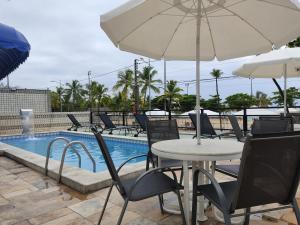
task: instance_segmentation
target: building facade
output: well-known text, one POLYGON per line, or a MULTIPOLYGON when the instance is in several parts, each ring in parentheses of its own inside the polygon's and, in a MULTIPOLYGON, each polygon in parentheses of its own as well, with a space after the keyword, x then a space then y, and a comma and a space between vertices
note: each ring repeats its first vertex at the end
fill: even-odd
POLYGON ((20 109, 32 109, 34 113, 44 113, 51 112, 51 98, 50 91, 48 90, 23 89, 18 89, 10 88, 12 89, 4 88, 0 88, 0 115, 19 115, 20 109))

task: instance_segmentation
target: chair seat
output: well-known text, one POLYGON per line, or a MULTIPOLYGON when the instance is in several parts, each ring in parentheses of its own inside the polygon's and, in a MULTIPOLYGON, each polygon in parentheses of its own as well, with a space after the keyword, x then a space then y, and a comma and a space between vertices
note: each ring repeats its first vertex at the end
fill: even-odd
MULTIPOLYGON (((155 172, 150 174, 149 174, 142 178, 135 187, 129 199, 131 201, 137 201, 141 200, 161 194, 162 194, 173 191, 176 189, 181 188, 183 187, 168 176, 160 172, 155 172)), ((123 185, 127 195, 128 196, 137 180, 138 176, 131 178, 122 180, 123 185)))
MULTIPOLYGON (((230 207, 234 196, 235 196, 238 185, 237 181, 229 181, 231 182, 227 182, 219 183, 219 184, 224 193, 224 195, 226 198, 226 210, 230 211, 230 207)), ((201 194, 202 194, 214 204, 217 208, 221 209, 221 204, 215 189, 213 185, 212 184, 208 184, 206 185, 200 185, 197 187, 197 191, 201 194)))
POLYGON ((238 176, 240 165, 236 164, 232 165, 216 165, 215 170, 221 173, 231 176, 235 178, 239 177, 238 176))

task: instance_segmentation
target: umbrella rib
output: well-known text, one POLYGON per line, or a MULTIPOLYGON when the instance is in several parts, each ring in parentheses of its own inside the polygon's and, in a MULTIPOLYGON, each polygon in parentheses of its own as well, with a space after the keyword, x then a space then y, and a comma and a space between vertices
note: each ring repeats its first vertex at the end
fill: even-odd
POLYGON ((184 16, 183 16, 178 24, 175 29, 173 33, 173 34, 168 42, 166 47, 161 57, 162 59, 165 55, 165 54, 169 47, 175 35, 179 28, 182 23, 182 22, 191 11, 193 9, 193 5, 189 10, 190 11, 186 12, 184 16))
POLYGON ((270 46, 274 46, 274 43, 268 38, 259 30, 253 25, 244 18, 238 14, 224 6, 214 2, 212 0, 208 0, 209 2, 218 6, 231 13, 249 26, 255 31, 262 37, 272 45, 270 46))
POLYGON ((212 33, 212 32, 209 20, 207 14, 206 10, 202 1, 201 0, 202 7, 203 5, 203 10, 206 18, 209 30, 211 38, 211 40, 212 44, 215 57, 216 57, 216 50, 214 40, 212 33))
MULTIPOLYGON (((118 46, 119 44, 119 43, 123 41, 125 39, 131 34, 142 26, 149 21, 155 17, 162 14, 163 13, 175 7, 180 4, 190 1, 192 0, 186 0, 177 4, 175 4, 170 7, 168 7, 168 8, 161 11, 152 16, 137 26, 133 29, 127 34, 118 41, 117 42, 118 46)), ((166 3, 163 1, 162 1, 162 2, 166 3)), ((149 0, 151 1, 153 0, 149 0)))

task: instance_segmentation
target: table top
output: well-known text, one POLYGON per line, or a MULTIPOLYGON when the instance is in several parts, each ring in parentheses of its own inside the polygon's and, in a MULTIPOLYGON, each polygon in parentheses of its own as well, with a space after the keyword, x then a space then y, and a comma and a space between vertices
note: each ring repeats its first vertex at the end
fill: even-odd
POLYGON ((151 149, 154 154, 160 157, 179 160, 190 161, 214 161, 223 160, 240 159, 242 152, 244 143, 239 142, 235 140, 227 139, 201 139, 201 145, 197 145, 197 141, 194 139, 177 139, 175 140, 170 140, 158 142, 152 145, 151 149))

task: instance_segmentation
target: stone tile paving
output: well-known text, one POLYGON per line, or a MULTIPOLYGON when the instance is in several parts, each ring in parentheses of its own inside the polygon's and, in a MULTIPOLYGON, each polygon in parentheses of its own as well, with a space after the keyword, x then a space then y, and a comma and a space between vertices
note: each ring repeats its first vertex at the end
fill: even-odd
MULTIPOLYGON (((0 225, 89 225, 96 224, 106 196, 107 189, 100 190, 96 192, 84 195, 72 190, 66 186, 58 185, 55 181, 9 159, 4 157, 0 157, 0 225)), ((123 220, 123 224, 132 225, 177 225, 181 224, 181 217, 168 214, 161 215, 157 198, 150 199, 130 204, 123 220)), ((253 216, 251 221, 251 225, 285 225, 296 224, 294 214, 289 210, 284 212, 253 216)), ((113 190, 112 197, 108 205, 106 213, 103 219, 103 225, 111 225, 115 224, 120 213, 123 201, 117 190, 113 190)), ((208 212, 209 220, 202 225, 220 225, 221 223, 216 221, 209 210, 208 212)), ((172 199, 168 202, 172 205, 172 199)), ((217 177, 222 180, 224 177, 217 177)), ((171 196, 166 196, 171 199, 171 196)))

